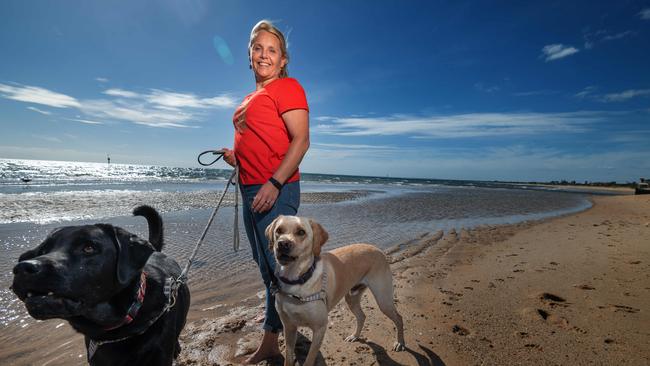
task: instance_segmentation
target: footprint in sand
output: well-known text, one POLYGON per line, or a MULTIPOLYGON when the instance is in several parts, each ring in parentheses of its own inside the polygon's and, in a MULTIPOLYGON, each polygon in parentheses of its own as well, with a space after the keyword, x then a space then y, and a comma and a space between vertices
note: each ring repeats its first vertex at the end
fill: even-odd
POLYGON ((539 299, 544 303, 552 307, 556 307, 558 306, 565 307, 569 306, 565 299, 557 295, 550 293, 545 292, 539 295, 539 299))
MULTIPOLYGON (((607 307, 615 312, 638 313, 641 310, 639 309, 623 305, 617 305, 612 304, 607 307)), ((603 307, 598 307, 601 308, 605 308, 603 307)))
POLYGON ((537 313, 541 316, 543 320, 547 320, 550 315, 548 312, 542 309, 537 309, 537 313))
POLYGON ((572 330, 577 333, 583 334, 587 334, 587 331, 581 328, 574 326, 570 328, 572 329, 570 330, 572 330))
POLYGON ((543 309, 536 309, 537 314, 545 321, 549 323, 557 326, 565 330, 571 330, 577 333, 583 334, 587 334, 587 331, 577 327, 571 326, 569 322, 566 318, 552 314, 547 311, 543 309))
POLYGON ((536 344, 532 343, 529 343, 524 345, 525 348, 534 349, 541 351, 543 351, 543 349, 541 345, 536 344))
POLYGON ((566 301, 565 299, 559 296, 549 293, 548 293, 545 292, 540 295, 540 299, 544 301, 564 302, 566 301))
POLYGON ((470 334, 470 331, 467 329, 459 325, 454 325, 452 328, 452 332, 461 336, 465 336, 470 334))
POLYGON ((586 290, 595 290, 595 288, 593 286, 585 284, 581 284, 579 285, 575 285, 573 286, 579 289, 586 290))
POLYGON ((516 335, 523 339, 524 338, 528 338, 530 337, 529 333, 521 331, 517 332, 516 331, 516 335))

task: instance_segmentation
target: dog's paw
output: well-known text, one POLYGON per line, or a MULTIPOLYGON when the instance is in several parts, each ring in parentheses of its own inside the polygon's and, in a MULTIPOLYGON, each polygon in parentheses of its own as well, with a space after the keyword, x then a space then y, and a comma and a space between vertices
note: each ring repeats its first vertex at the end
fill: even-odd
POLYGON ((406 348, 404 344, 399 342, 395 342, 393 346, 392 350, 396 352, 401 352, 406 350, 406 348))
POLYGON ((344 339, 346 340, 344 341, 349 342, 354 342, 360 339, 356 336, 354 335, 350 335, 344 339))

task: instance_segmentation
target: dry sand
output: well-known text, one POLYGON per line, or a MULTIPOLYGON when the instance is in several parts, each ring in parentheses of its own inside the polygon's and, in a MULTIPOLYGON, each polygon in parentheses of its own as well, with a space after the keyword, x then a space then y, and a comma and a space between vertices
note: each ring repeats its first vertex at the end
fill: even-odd
MULTIPOLYGON (((395 335, 392 323, 376 309, 375 301, 366 294, 362 304, 367 318, 361 342, 349 343, 342 340, 354 329, 354 318, 342 302, 330 314, 330 324, 317 364, 328 365, 650 365, 650 196, 594 197, 594 207, 582 213, 538 222, 426 235, 413 242, 387 250, 392 262, 398 307, 405 321, 407 352, 397 353, 389 350, 395 335)), ((255 348, 260 334, 254 318, 263 311, 258 296, 230 303, 201 305, 206 312, 214 312, 214 317, 194 316, 181 338, 184 348, 179 361, 180 365, 238 364, 255 348)), ((304 328, 298 346, 298 360, 306 356, 311 332, 304 328)), ((267 364, 282 364, 280 358, 267 364)))

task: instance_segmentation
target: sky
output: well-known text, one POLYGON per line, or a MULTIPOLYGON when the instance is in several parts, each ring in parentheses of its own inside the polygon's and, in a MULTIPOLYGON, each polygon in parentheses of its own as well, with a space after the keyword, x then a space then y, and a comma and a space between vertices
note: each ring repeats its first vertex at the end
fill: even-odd
POLYGON ((289 39, 289 74, 304 86, 310 108, 310 148, 301 165, 302 172, 416 178, 527 181, 569 180, 631 182, 650 175, 650 1, 214 1, 202 0, 58 1, 2 0, 0 4, 0 158, 13 158, 104 162, 108 153, 112 162, 197 167, 196 156, 203 150, 233 146, 232 113, 243 97, 255 89, 246 49, 251 28, 260 19, 271 19, 289 39))

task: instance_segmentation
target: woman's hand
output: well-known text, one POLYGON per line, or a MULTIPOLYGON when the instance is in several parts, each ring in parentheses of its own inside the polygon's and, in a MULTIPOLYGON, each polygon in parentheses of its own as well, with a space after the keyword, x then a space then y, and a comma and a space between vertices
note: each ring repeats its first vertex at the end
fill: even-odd
POLYGON ((236 162, 235 151, 227 148, 222 148, 223 154, 223 159, 225 162, 233 167, 234 167, 238 164, 236 162))
POLYGON ((272 208, 279 194, 279 190, 270 182, 266 182, 260 189, 254 198, 252 204, 252 208, 254 212, 259 213, 266 212, 272 208))

